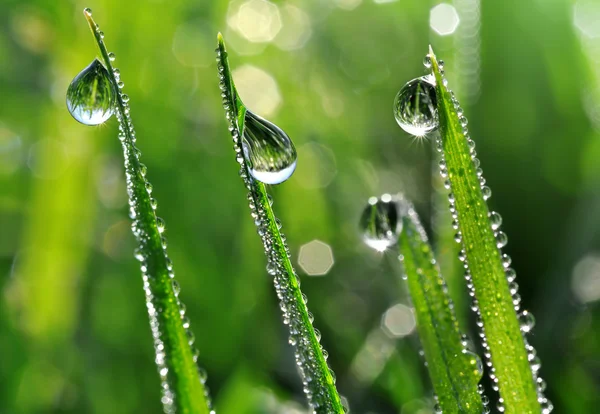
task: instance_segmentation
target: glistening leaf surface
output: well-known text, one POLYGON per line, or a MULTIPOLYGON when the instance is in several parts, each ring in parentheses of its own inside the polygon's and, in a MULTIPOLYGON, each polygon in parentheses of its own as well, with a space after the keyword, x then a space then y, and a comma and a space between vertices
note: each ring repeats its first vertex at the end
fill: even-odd
MULTIPOLYGON (((115 111, 119 124, 119 137, 123 150, 133 234, 137 242, 136 257, 140 260, 148 311, 156 355, 156 361, 161 379, 162 395, 161 400, 166 413, 208 414, 211 412, 208 391, 205 387, 206 375, 196 364, 197 352, 193 346, 193 336, 183 307, 178 298, 179 288, 174 279, 173 266, 166 252, 166 246, 161 234, 164 230, 164 223, 155 213, 156 201, 150 198, 152 187, 145 177, 147 168, 139 162, 139 150, 135 147, 136 137, 131 119, 128 97, 119 91, 117 98, 115 111)), ((90 9, 86 9, 84 13, 100 52, 101 59, 107 69, 114 88, 120 91, 120 73, 112 67, 111 59, 103 40, 103 34, 92 18, 90 9)))
POLYGON ((274 279, 275 288, 280 301, 284 322, 290 329, 290 342, 295 348, 295 355, 304 385, 304 390, 313 412, 321 414, 338 413, 345 412, 335 385, 335 377, 327 364, 323 349, 320 344, 320 334, 312 326, 312 316, 308 311, 305 299, 300 289, 300 282, 291 263, 289 250, 272 208, 272 202, 265 185, 253 178, 243 154, 242 142, 247 110, 238 95, 232 78, 223 38, 219 33, 216 52, 223 103, 233 140, 237 159, 241 166, 240 174, 248 191, 248 199, 251 211, 261 237, 268 262, 267 269, 274 279))
POLYGON ((453 210, 461 233, 464 259, 468 269, 467 276, 475 296, 474 306, 478 307, 478 319, 485 335, 484 345, 486 356, 492 361, 492 378, 499 388, 504 407, 505 413, 516 414, 540 413, 541 409, 535 382, 535 373, 529 363, 525 340, 522 334, 517 316, 518 300, 511 293, 499 246, 505 244, 505 234, 492 229, 486 199, 490 194, 490 189, 482 184, 478 161, 474 160, 474 145, 471 139, 465 136, 466 118, 458 113, 462 111, 446 86, 444 77, 434 54, 430 51, 433 72, 435 77, 440 132, 443 155, 441 166, 451 185, 453 210))

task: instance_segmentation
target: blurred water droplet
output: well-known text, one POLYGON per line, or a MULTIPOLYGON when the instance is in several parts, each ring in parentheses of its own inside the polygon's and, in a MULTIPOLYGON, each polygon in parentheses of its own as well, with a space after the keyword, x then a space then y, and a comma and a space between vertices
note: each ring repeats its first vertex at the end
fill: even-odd
POLYGON ((297 153, 293 143, 286 133, 278 127, 270 122, 256 115, 247 110, 245 117, 245 122, 243 146, 245 158, 252 176, 259 181, 268 184, 278 184, 283 182, 291 176, 296 167, 297 153))
POLYGON ((405 85, 400 90, 395 97, 393 110, 396 121, 403 130, 412 135, 419 137, 423 136, 437 128, 439 124, 437 109, 437 101, 435 87, 435 83, 430 75, 411 80, 405 85))
POLYGON ((397 242, 398 236, 401 230, 401 223, 399 219, 399 212, 397 202, 388 196, 380 199, 373 197, 369 200, 369 203, 363 212, 360 222, 360 229, 362 233, 364 242, 370 247, 381 252, 397 242))
POLYGON ((66 100, 67 107, 74 119, 83 124, 88 125, 98 125, 103 123, 111 117, 116 100, 116 94, 107 70, 99 60, 96 59, 75 77, 69 86, 67 91, 66 100))

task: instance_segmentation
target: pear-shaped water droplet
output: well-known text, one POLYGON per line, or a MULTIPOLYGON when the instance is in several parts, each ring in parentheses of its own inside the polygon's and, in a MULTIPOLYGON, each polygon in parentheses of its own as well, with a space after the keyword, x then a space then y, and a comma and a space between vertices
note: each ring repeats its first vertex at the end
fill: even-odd
POLYGON ((110 79, 108 71, 98 59, 96 59, 75 77, 67 89, 66 102, 68 109, 71 114, 77 121, 86 125, 98 125, 103 123, 112 116, 116 100, 116 93, 110 79))
POLYGON ((396 243, 401 229, 401 222, 399 219, 399 210, 397 202, 388 195, 384 195, 379 199, 375 197, 369 198, 369 203, 363 212, 360 222, 360 228, 362 232, 364 242, 370 247, 378 251, 383 252, 390 246, 396 243))
POLYGON ((423 136, 437 128, 439 124, 437 108, 437 103, 435 87, 435 82, 431 76, 424 76, 410 81, 400 89, 394 100, 394 115, 397 122, 402 129, 412 135, 419 137, 423 136))
POLYGON ((245 117, 245 121, 243 145, 244 155, 249 168, 250 172, 254 178, 266 184, 278 184, 288 179, 296 169, 297 153, 293 143, 286 133, 277 126, 247 110, 245 117))

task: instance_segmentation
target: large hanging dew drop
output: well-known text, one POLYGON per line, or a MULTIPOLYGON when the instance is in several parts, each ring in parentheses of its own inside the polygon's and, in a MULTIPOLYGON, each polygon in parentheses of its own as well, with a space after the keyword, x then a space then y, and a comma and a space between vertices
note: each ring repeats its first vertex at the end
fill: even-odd
POLYGON ((399 219, 399 207, 397 203, 388 193, 379 198, 373 197, 369 199, 369 203, 362 214, 360 221, 360 228, 362 232, 364 242, 370 247, 378 251, 383 252, 390 246, 396 243, 401 229, 401 222, 399 219))
POLYGON ((278 184, 283 182, 291 176, 296 167, 297 153, 293 143, 286 133, 277 126, 247 110, 245 116, 245 123, 243 141, 243 145, 244 155, 252 176, 256 179, 266 184, 278 184))
POLYGON ((424 76, 412 80, 402 87, 395 97, 393 110, 396 121, 403 130, 412 135, 419 137, 423 136, 437 128, 439 124, 437 108, 437 103, 435 87, 435 82, 432 76, 424 76))
POLYGON ((67 89, 66 103, 69 111, 74 118, 79 122, 86 125, 98 125, 103 123, 112 116, 116 100, 116 94, 111 82, 108 71, 98 59, 96 59, 75 77, 67 89))

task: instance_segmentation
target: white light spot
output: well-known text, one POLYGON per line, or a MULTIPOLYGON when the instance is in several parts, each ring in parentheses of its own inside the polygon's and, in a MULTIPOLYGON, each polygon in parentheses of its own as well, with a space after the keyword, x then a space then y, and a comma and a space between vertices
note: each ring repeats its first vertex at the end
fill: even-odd
POLYGON ((288 51, 302 48, 306 44, 312 33, 310 18, 303 10, 290 4, 286 4, 281 9, 282 28, 275 39, 275 43, 280 49, 288 51))
POLYGON ((596 255, 587 255, 580 260, 574 267, 572 278, 572 289, 577 298, 584 304, 596 301, 600 298, 600 256, 596 255))
POLYGON ((331 247, 327 244, 318 240, 314 240, 302 246, 301 246, 298 260, 298 264, 307 275, 314 276, 322 276, 328 273, 334 263, 333 253, 331 247))
POLYGON ((390 308, 383 314, 382 321, 382 328, 386 334, 387 334, 391 337, 398 338, 409 335, 415 328, 416 323, 413 311, 411 308, 403 304, 396 304, 390 308))
POLYGON ((269 1, 263 0, 250 0, 241 4, 237 10, 229 16, 227 24, 242 36, 251 42, 259 43, 270 42, 277 36, 282 27, 281 17, 277 6, 269 1))
POLYGON ((441 36, 449 35, 455 32, 460 20, 457 11, 452 5, 446 3, 442 3, 430 9, 430 28, 441 36))
POLYGON ((582 33, 584 35, 590 38, 596 38, 600 37, 600 3, 596 0, 580 0, 575 3, 573 11, 573 20, 574 24, 582 33))
POLYGON ((251 65, 244 65, 234 70, 232 74, 235 82, 236 87, 243 101, 252 111, 265 117, 273 115, 282 103, 282 99, 279 88, 274 78, 268 73, 261 69, 251 65))

